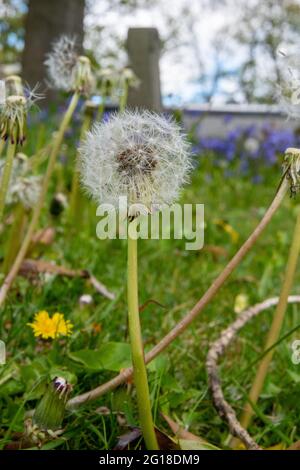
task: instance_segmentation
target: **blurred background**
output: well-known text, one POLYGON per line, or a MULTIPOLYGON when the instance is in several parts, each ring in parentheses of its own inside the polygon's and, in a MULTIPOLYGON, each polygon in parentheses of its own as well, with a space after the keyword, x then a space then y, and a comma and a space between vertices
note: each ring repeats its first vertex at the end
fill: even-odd
MULTIPOLYGON (((30 86, 40 83, 42 88, 47 89, 47 80, 44 63, 45 57, 55 39, 62 34, 76 35, 77 41, 94 62, 101 68, 130 66, 140 80, 140 86, 129 93, 129 105, 144 107, 158 111, 163 109, 180 110, 186 128, 194 132, 197 151, 208 150, 232 158, 242 134, 243 141, 248 141, 245 149, 254 161, 262 154, 270 162, 276 161, 276 154, 285 150, 286 146, 298 144, 297 121, 287 120, 286 107, 279 96, 282 90, 282 70, 289 70, 289 66, 281 62, 290 51, 297 51, 300 27, 300 0, 264 0, 138 0, 0 0, 0 78, 12 73, 20 73, 30 86)), ((39 106, 45 106, 54 96, 49 89, 46 94, 48 98, 39 106)))
POLYGON ((264 0, 145 0, 0 0, 1 27, 0 62, 2 76, 8 69, 16 71, 21 68, 25 79, 33 84, 44 79, 44 57, 54 39, 62 33, 76 34, 78 40, 91 52, 103 67, 128 62, 126 43, 129 27, 154 27, 158 29, 161 45, 161 58, 160 62, 162 94, 165 104, 226 103, 273 103, 274 92, 280 78, 278 59, 278 49, 298 43, 300 22, 300 6, 298 0, 264 0))

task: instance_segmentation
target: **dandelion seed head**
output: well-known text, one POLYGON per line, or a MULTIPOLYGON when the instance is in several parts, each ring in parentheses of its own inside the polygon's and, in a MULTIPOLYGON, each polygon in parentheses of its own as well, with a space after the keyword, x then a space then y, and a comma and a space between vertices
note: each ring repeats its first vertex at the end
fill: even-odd
POLYGON ((287 53, 280 51, 280 82, 276 88, 276 99, 286 115, 290 118, 296 119, 300 118, 300 56, 299 52, 291 51, 287 53))
MULTIPOLYGON (((6 205, 12 205, 20 203, 22 204, 25 210, 30 210, 36 205, 40 193, 42 180, 40 176, 27 175, 29 169, 28 158, 25 154, 17 153, 13 163, 12 172, 8 189, 6 201, 6 205)), ((0 161, 0 180, 2 175, 5 161, 0 161)))
POLYGON ((79 55, 75 37, 71 37, 63 35, 58 40, 54 42, 52 50, 47 56, 45 63, 50 81, 52 87, 66 91, 74 91, 76 90, 83 93, 90 93, 94 86, 94 80, 89 59, 87 57, 79 55))
POLYGON ((82 183, 87 192, 99 203, 109 203, 118 209, 119 197, 126 197, 129 204, 142 204, 149 208, 158 208, 165 204, 170 204, 176 199, 183 184, 187 182, 189 173, 191 169, 190 146, 177 124, 170 119, 147 111, 140 112, 134 111, 126 111, 126 112, 112 116, 108 122, 95 124, 92 130, 86 134, 85 140, 81 143, 79 165, 82 183))

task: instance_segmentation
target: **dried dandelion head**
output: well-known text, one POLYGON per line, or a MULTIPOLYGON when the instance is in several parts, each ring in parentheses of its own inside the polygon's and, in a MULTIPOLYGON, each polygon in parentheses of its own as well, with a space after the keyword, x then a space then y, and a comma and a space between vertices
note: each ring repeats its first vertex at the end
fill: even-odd
POLYGON ((300 150, 296 148, 289 148, 285 151, 285 155, 283 165, 283 170, 284 174, 290 183, 290 190, 291 196, 296 195, 300 190, 300 150))
POLYGON ((6 76, 5 83, 6 95, 8 96, 15 95, 20 96, 24 96, 24 90, 21 77, 17 75, 11 75, 7 77, 6 76))
POLYGON ((18 77, 14 76, 6 80, 4 90, 5 94, 4 99, 1 100, 0 105, 0 137, 4 140, 10 140, 10 142, 22 145, 26 139, 26 128, 27 114, 29 110, 37 100, 41 99, 43 96, 37 92, 38 85, 31 90, 22 86, 22 83, 17 80, 18 77), (12 94, 17 91, 20 94, 12 94))
POLYGON ((79 55, 76 43, 76 39, 66 36, 61 36, 53 45, 52 51, 48 54, 45 62, 48 72, 50 83, 54 88, 60 89, 66 91, 76 91, 80 93, 87 94, 91 93, 94 87, 94 78, 92 73, 90 60, 85 56, 79 55))
POLYGON ((187 180, 188 174, 191 168, 190 147, 177 124, 170 119, 158 115, 147 111, 139 112, 126 111, 126 112, 112 116, 108 122, 95 124, 92 130, 86 134, 86 139, 81 143, 79 164, 82 183, 88 193, 99 203, 108 203, 118 208, 121 197, 127 197, 127 204, 141 204, 147 207, 149 211, 154 207, 158 208, 165 204, 170 204, 177 198, 180 188, 187 180))
POLYGON ((119 70, 112 68, 103 68, 98 71, 98 77, 100 84, 100 92, 105 95, 110 96, 117 98, 124 93, 125 90, 129 88, 136 88, 140 85, 140 81, 134 73, 132 69, 128 67, 125 67, 119 70))
MULTIPOLYGON (((29 166, 28 163, 28 157, 22 153, 17 153, 13 163, 12 173, 8 190, 6 202, 9 205, 21 203, 26 211, 31 210, 37 203, 41 188, 42 179, 40 176, 28 175, 29 166)), ((2 174, 5 163, 5 161, 0 161, 0 179, 2 174)))

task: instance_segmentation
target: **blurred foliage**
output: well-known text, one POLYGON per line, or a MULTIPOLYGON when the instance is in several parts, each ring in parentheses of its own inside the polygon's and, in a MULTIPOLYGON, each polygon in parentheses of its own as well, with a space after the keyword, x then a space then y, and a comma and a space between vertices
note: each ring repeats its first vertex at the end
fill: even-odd
POLYGON ((0 46, 0 64, 10 64, 15 63, 18 58, 23 46, 24 26, 24 17, 26 13, 26 2, 23 0, 2 0, 0 7, 0 33, 1 37, 0 46))

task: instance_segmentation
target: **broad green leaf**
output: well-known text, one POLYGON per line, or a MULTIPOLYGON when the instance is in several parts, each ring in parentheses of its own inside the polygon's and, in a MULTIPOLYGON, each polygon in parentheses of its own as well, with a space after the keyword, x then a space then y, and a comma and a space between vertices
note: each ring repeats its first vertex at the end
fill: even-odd
POLYGON ((83 349, 78 351, 70 352, 69 356, 72 360, 80 363, 88 369, 96 371, 107 370, 115 371, 117 372, 124 368, 131 366, 131 356, 130 345, 126 343, 108 342, 108 343, 101 345, 98 350, 83 349))

